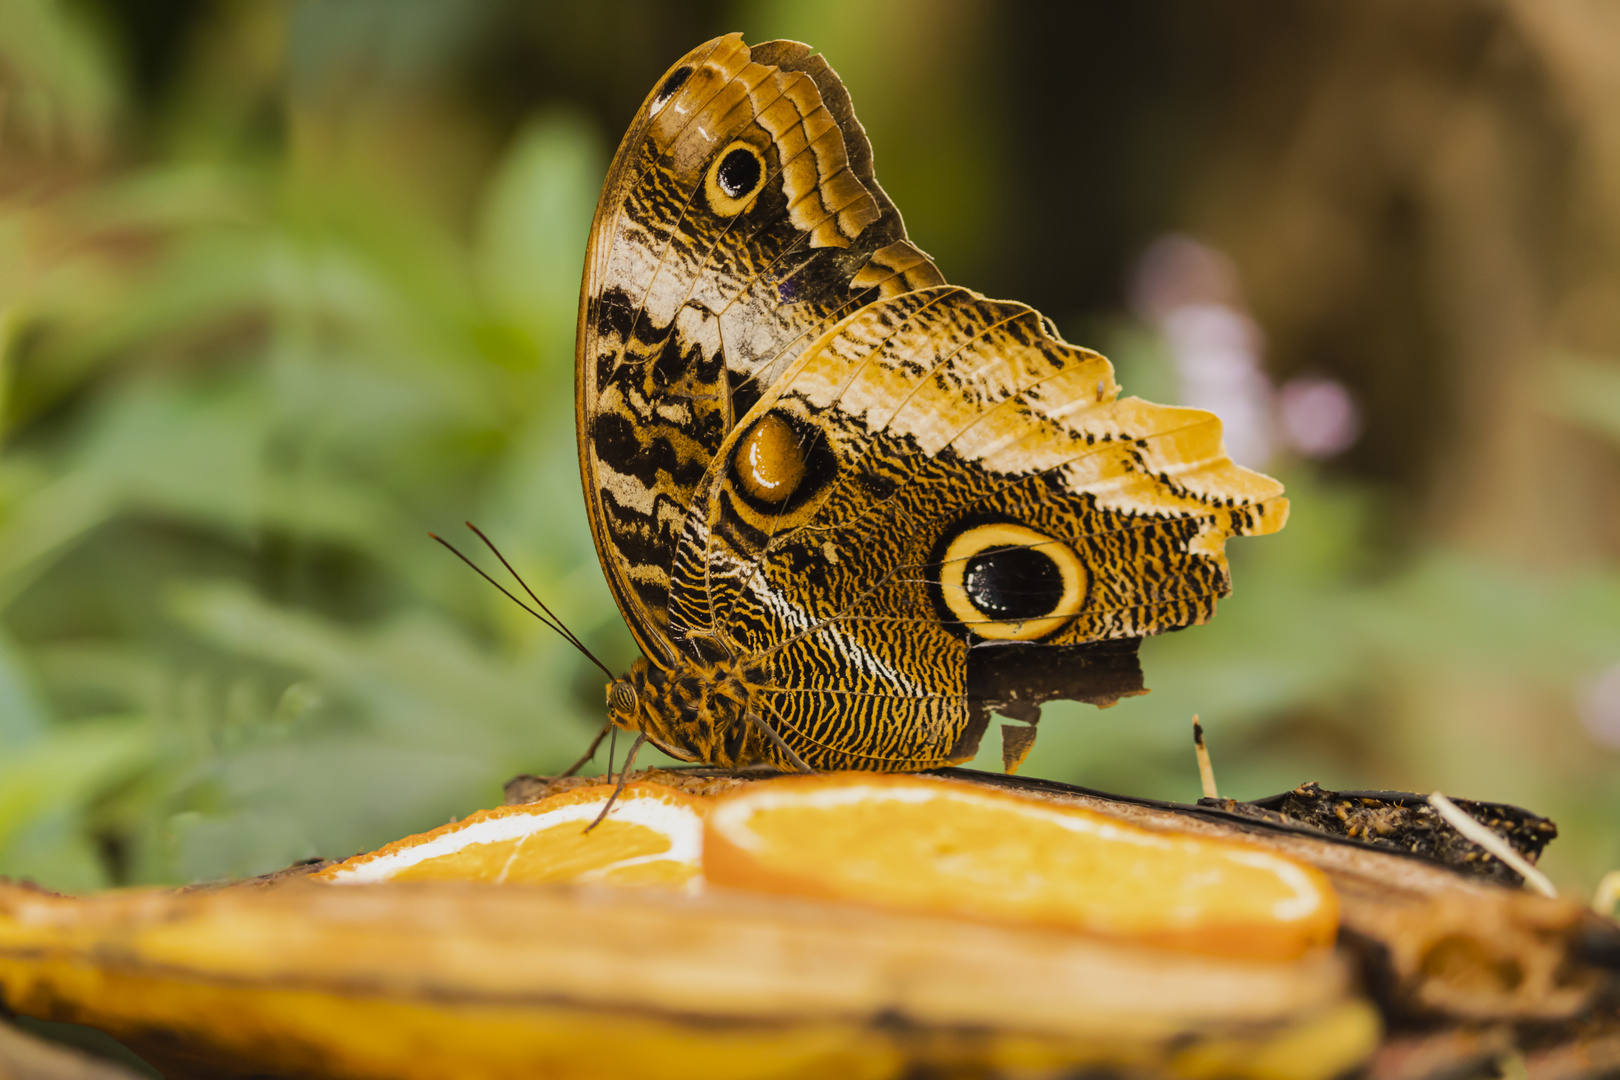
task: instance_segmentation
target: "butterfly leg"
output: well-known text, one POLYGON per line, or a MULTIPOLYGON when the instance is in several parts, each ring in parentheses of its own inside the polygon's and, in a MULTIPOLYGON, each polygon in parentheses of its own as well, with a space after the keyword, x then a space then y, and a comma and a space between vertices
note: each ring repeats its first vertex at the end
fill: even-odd
POLYGON ((585 754, 559 776, 568 777, 572 776, 589 761, 593 758, 603 740, 608 734, 612 726, 609 722, 595 736, 585 754))
POLYGON ((812 774, 816 771, 805 762, 781 737, 769 723, 756 713, 748 712, 744 716, 748 721, 758 727, 796 768, 803 773, 812 774))
POLYGON ((643 744, 647 741, 646 733, 640 733, 629 751, 615 789, 600 813, 584 831, 588 833, 603 821, 620 795, 627 781, 635 756, 643 744))

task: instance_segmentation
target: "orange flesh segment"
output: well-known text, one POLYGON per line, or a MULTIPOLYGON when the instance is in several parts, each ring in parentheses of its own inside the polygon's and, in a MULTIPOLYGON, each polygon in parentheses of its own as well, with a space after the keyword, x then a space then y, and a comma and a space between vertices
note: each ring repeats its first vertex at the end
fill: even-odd
POLYGON ((669 852, 671 845, 668 837, 646 826, 607 820, 587 834, 588 822, 573 821, 541 829, 518 838, 489 843, 471 844, 457 851, 423 860, 395 872, 389 880, 473 880, 512 883, 562 882, 628 859, 669 852))
POLYGON ((531 804, 481 811, 451 825, 408 838, 319 871, 314 877, 333 883, 359 883, 456 880, 506 884, 585 882, 696 888, 700 877, 701 816, 693 799, 659 784, 629 784, 606 820, 587 832, 613 789, 606 785, 566 793, 531 804))
POLYGON ((1330 885, 1317 871, 1266 850, 1191 835, 1148 831, 1102 815, 927 779, 851 777, 763 784, 722 802, 711 812, 705 844, 705 875, 715 883, 812 894, 997 921, 1030 922, 1220 955, 1286 960, 1333 941, 1338 909, 1330 885))

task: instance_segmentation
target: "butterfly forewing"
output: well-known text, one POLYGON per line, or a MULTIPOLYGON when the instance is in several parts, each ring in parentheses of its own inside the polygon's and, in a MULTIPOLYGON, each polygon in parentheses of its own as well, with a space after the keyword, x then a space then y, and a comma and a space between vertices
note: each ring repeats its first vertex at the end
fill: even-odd
POLYGON ((875 299, 942 282, 931 261, 907 242, 899 215, 873 178, 870 148, 837 78, 823 60, 798 43, 774 42, 750 48, 732 34, 700 47, 675 64, 649 95, 615 157, 594 222, 582 290, 576 390, 582 472, 595 541, 620 606, 648 657, 666 664, 677 654, 666 630, 670 564, 694 491, 733 423, 808 343, 846 314, 875 299))

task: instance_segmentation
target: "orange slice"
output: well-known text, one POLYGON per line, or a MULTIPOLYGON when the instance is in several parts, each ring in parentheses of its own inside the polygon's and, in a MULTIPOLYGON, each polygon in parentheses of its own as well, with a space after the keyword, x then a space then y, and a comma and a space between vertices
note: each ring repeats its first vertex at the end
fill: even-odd
POLYGON ((354 884, 384 882, 465 880, 500 884, 586 882, 677 887, 696 892, 699 887, 702 816, 697 801, 669 787, 651 783, 628 783, 604 821, 589 832, 584 831, 595 820, 614 788, 607 784, 562 793, 534 803, 479 811, 459 821, 322 869, 311 877, 331 883, 354 884))
POLYGON ((708 882, 1006 922, 1035 923, 1204 953, 1265 959, 1291 959, 1334 941, 1338 906, 1330 884, 1318 871, 1266 850, 1190 834, 1150 831, 1101 814, 937 779, 846 774, 756 784, 713 805, 706 819, 703 870, 708 882))

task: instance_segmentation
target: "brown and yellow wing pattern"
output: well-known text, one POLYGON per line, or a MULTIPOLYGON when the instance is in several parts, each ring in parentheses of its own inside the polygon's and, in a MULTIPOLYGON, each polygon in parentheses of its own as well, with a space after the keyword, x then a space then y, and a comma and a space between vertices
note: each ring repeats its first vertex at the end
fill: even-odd
POLYGON ((666 633, 668 572, 693 493, 733 424, 806 346, 845 314, 873 301, 944 281, 929 259, 907 241, 899 214, 873 177, 871 150, 839 80, 822 58, 796 42, 772 42, 750 48, 735 33, 697 48, 673 66, 645 101, 614 158, 593 225, 581 297, 575 388, 582 474, 596 544, 619 605, 647 656, 667 665, 677 654, 666 633))
MULTIPOLYGON (((1229 587, 1225 539, 1275 531, 1287 517, 1281 486, 1228 460, 1214 415, 1120 398, 1107 360, 1064 343, 1038 312, 947 285, 930 260, 906 240, 899 214, 873 178, 871 150, 838 77, 806 46, 784 41, 749 47, 733 34, 701 46, 675 64, 648 96, 615 157, 593 225, 581 298, 576 390, 582 472, 595 541, 619 605, 647 657, 609 688, 610 719, 680 757, 729 766, 764 760, 782 767, 922 769, 971 756, 992 710, 1033 722, 1041 702, 1058 697, 1107 704, 1142 687, 1135 651, 1140 637, 1205 621, 1229 587)), ((1031 742, 1028 732, 1003 741, 1010 767, 1031 742)))
MULTIPOLYGON (((736 425, 698 488, 674 561, 669 625, 675 640, 712 641, 727 654, 745 657, 754 705, 803 759, 818 768, 920 769, 970 755, 984 724, 969 702, 970 665, 1085 664, 1088 650, 1132 650, 1139 637, 1203 622, 1230 588, 1224 545, 1229 536, 1274 533, 1288 515, 1280 483, 1232 464, 1222 445, 1219 419, 1209 413, 1122 398, 1105 358, 1063 342, 1035 310, 941 285, 880 300, 853 313, 807 348, 736 425)), ((1086 697, 1084 688, 1050 696, 1086 697)))

